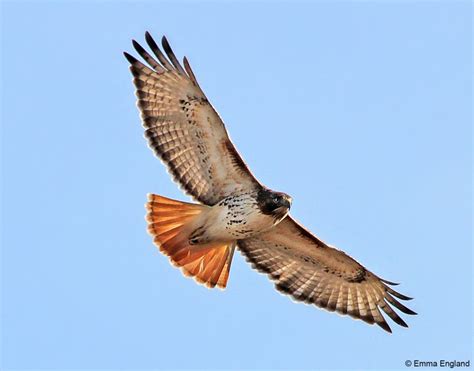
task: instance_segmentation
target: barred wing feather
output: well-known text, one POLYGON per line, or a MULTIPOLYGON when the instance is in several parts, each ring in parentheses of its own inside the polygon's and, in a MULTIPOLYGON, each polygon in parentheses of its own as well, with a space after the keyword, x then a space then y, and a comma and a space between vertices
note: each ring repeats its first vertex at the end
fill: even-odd
POLYGON ((392 306, 407 314, 417 314, 399 302, 397 298, 403 300, 412 299, 397 292, 390 287, 393 283, 379 278, 343 252, 329 246, 317 238, 288 216, 282 222, 272 229, 255 237, 239 241, 238 246, 241 251, 254 268, 266 274, 274 281, 277 290, 297 300, 359 319, 371 324, 376 324, 391 333, 391 329, 382 315, 381 310, 396 323, 404 327, 408 326, 399 315, 393 310, 392 306))
POLYGON ((149 33, 146 33, 146 40, 155 58, 134 40, 133 45, 138 53, 148 65, 146 65, 127 53, 124 54, 130 63, 143 124, 149 145, 156 155, 165 163, 173 177, 189 195, 203 204, 213 205, 227 196, 255 189, 260 185, 251 173, 233 145, 219 116, 207 99, 200 87, 186 58, 184 58, 184 69, 180 64, 165 37, 162 41, 163 53, 149 33))

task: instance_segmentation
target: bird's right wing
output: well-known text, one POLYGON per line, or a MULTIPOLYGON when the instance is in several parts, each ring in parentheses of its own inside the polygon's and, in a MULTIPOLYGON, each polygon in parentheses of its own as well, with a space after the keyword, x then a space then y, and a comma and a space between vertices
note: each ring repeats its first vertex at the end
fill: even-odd
POLYGON ((185 57, 183 69, 164 37, 162 43, 164 54, 150 35, 146 32, 146 40, 156 59, 134 40, 133 45, 138 53, 148 65, 144 64, 129 54, 124 53, 131 65, 130 69, 133 75, 137 98, 146 137, 150 147, 161 160, 165 163, 173 177, 189 195, 203 204, 212 205, 232 194, 252 191, 261 187, 253 176, 233 145, 219 116, 202 91, 185 57))
POLYGON ((248 239, 239 240, 238 245, 241 251, 254 268, 268 275, 275 283, 276 288, 280 291, 291 296, 296 300, 316 305, 322 308, 365 321, 370 324, 377 324, 385 330, 391 332, 390 328, 379 310, 381 310, 395 322, 404 327, 408 326, 392 308, 392 306, 407 314, 417 314, 399 302, 396 298, 403 300, 411 299, 390 288, 394 283, 379 278, 343 252, 327 245, 312 234, 288 216, 276 226, 269 231, 248 239))

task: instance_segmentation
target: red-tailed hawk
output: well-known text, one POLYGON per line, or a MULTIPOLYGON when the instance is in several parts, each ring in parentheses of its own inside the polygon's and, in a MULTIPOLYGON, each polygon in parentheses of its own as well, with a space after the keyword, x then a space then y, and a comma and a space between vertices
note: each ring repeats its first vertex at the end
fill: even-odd
POLYGON ((149 195, 147 210, 148 229, 160 250, 186 275, 209 287, 226 287, 234 251, 237 247, 254 268, 269 275, 278 290, 300 301, 377 325, 390 332, 390 328, 382 315, 381 310, 400 326, 408 327, 392 307, 408 314, 416 314, 398 301, 411 299, 389 287, 396 284, 380 278, 343 252, 327 245, 294 220, 288 213, 292 201, 290 196, 268 189, 254 177, 230 140, 223 122, 202 91, 186 58, 181 66, 164 36, 162 40, 163 53, 150 34, 146 32, 146 40, 155 58, 134 40, 132 44, 147 65, 127 53, 123 53, 130 63, 146 138, 151 149, 165 164, 176 182, 200 204, 194 204, 173 200, 157 195, 149 195))

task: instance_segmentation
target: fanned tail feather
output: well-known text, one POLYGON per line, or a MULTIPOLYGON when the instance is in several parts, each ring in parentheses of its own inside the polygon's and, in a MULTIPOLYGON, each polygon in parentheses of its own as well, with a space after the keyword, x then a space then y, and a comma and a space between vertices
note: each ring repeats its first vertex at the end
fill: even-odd
POLYGON ((208 206, 181 202, 153 194, 149 194, 146 206, 147 211, 148 231, 154 238, 154 242, 163 254, 167 255, 173 265, 182 269, 184 275, 193 277, 198 282, 212 288, 216 286, 222 289, 226 287, 235 246, 235 242, 227 243, 215 243, 203 245, 190 245, 189 236, 195 226, 196 218, 202 213, 207 211, 208 206))

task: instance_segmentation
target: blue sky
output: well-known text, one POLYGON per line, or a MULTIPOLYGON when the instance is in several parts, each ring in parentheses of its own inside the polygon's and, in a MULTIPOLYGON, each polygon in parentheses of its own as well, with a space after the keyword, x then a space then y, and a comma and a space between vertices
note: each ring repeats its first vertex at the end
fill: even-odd
POLYGON ((8 2, 2 4, 2 360, 3 369, 179 369, 206 368, 231 369, 404 369, 405 360, 472 359, 472 283, 471 117, 472 86, 471 2, 373 2, 264 3, 50 2, 36 3, 8 2), (294 302, 276 292, 266 277, 253 271, 239 253, 235 257, 227 291, 210 291, 181 276, 154 247, 146 231, 143 208, 148 191, 187 201, 144 142, 127 63, 121 52, 131 50, 130 38, 143 42, 146 29, 158 38, 165 33, 178 56, 187 55, 204 91, 223 118, 234 142, 258 178, 267 186, 293 195, 292 215, 324 240, 347 252, 380 276, 401 282, 400 291, 416 298, 409 304, 420 316, 404 316, 411 328, 397 328, 391 336, 376 327, 294 302))

